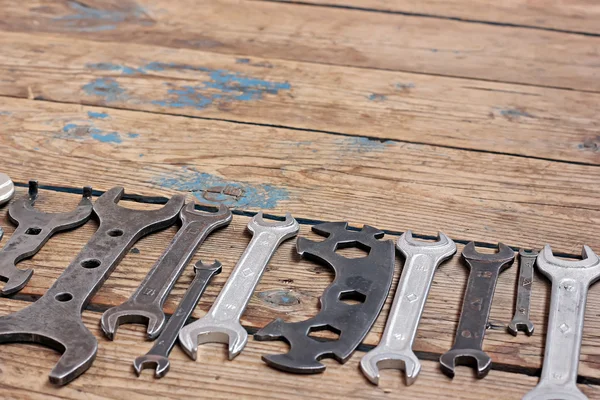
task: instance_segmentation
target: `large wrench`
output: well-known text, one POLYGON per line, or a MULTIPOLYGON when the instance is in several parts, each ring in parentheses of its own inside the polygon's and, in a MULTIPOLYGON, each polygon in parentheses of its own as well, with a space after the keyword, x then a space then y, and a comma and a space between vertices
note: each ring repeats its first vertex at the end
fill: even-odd
POLYGON ((18 225, 13 234, 0 252, 0 280, 7 282, 0 292, 1 295, 7 295, 17 292, 23 288, 33 275, 33 269, 17 269, 16 264, 21 261, 36 254, 55 233, 66 230, 75 228, 82 225, 90 219, 93 210, 92 197, 92 187, 83 187, 83 197, 75 210, 64 213, 46 213, 33 208, 38 195, 38 181, 30 181, 28 194, 10 204, 8 212, 9 218, 18 225))
POLYGON ((155 264, 132 296, 120 305, 110 308, 102 315, 101 324, 102 329, 109 339, 113 341, 118 325, 126 323, 148 323, 147 334, 149 339, 155 339, 163 329, 166 319, 163 310, 164 303, 168 295, 189 261, 208 235, 216 229, 227 225, 231 222, 232 214, 226 206, 220 205, 218 213, 207 213, 194 210, 194 202, 190 202, 181 210, 180 215, 182 225, 169 246, 155 264))
POLYGON ((184 196, 173 196, 162 209, 148 211, 136 210, 120 207, 115 203, 123 196, 123 188, 116 187, 109 190, 96 200, 94 210, 100 221, 97 231, 47 292, 33 304, 15 313, 0 318, 0 343, 11 342, 31 342, 47 346, 63 353, 48 377, 53 384, 65 385, 87 370, 93 362, 97 352, 97 340, 82 322, 81 313, 91 299, 134 243, 142 237, 157 230, 165 228, 175 223, 177 216, 185 201, 184 196))
POLYGON ((543 367, 540 381, 536 387, 524 396, 522 400, 587 400, 586 396, 579 390, 576 384, 583 330, 587 293, 590 286, 600 278, 600 258, 587 246, 583 246, 581 261, 568 261, 554 258, 550 245, 546 245, 537 258, 537 267, 552 283, 550 307, 543 367))
POLYGON ((284 222, 267 223, 262 217, 262 212, 258 212, 249 223, 247 227, 253 236, 251 241, 242 255, 212 307, 206 315, 198 320, 184 327, 180 332, 179 337, 180 345, 190 358, 196 360, 198 345, 211 342, 225 343, 229 345, 229 360, 235 358, 247 344, 248 334, 239 321, 249 301, 252 294, 273 254, 282 242, 297 235, 300 226, 288 212, 284 222))
POLYGON ((170 368, 169 355, 177 340, 179 332, 192 313, 210 280, 214 276, 221 272, 221 263, 216 261, 211 265, 205 265, 200 261, 194 266, 195 276, 185 293, 175 313, 171 316, 162 332, 149 352, 145 355, 137 357, 134 361, 134 368, 138 376, 139 376, 144 368, 155 367, 155 378, 161 378, 166 375, 170 368))
POLYGON ((538 253, 535 251, 527 251, 520 248, 519 255, 519 274, 517 296, 515 311, 514 316, 508 326, 508 330, 512 335, 516 336, 519 330, 523 330, 528 336, 532 335, 534 331, 534 324, 529 320, 530 307, 531 289, 533 280, 534 266, 538 253))
POLYGON ((444 234, 439 232, 437 242, 414 241, 410 229, 398 239, 396 246, 403 254, 406 260, 385 329, 380 342, 377 347, 367 353, 361 360, 360 366, 364 375, 376 386, 379 382, 379 369, 405 369, 408 385, 413 384, 421 370, 421 364, 412 349, 418 326, 432 282, 436 268, 443 262, 456 253, 456 244, 444 234))
POLYGON ((476 251, 474 243, 470 242, 463 250, 462 255, 470 267, 470 272, 457 331, 454 344, 451 349, 440 357, 442 371, 452 378, 455 374, 454 370, 457 364, 475 360, 478 379, 484 378, 490 370, 492 361, 489 355, 483 351, 482 347, 497 280, 500 272, 508 268, 514 260, 515 255, 514 251, 502 243, 498 244, 499 252, 494 254, 483 254, 476 251))

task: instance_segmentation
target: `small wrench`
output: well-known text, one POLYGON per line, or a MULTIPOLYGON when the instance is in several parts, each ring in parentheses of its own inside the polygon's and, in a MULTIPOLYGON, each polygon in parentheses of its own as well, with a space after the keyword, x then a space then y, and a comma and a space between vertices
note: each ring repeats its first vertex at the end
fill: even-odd
POLYGON ((15 190, 14 185, 11 179, 5 174, 0 172, 0 206, 4 204, 9 201, 13 197, 15 190))
POLYGON ((516 305, 514 317, 508 326, 508 330, 512 335, 516 336, 519 330, 523 331, 530 337, 534 331, 534 326, 529 318, 530 306, 531 290, 533 278, 533 269, 538 253, 535 251, 527 251, 521 248, 519 252, 520 263, 516 305))
POLYGON ((196 306, 211 278, 221 272, 221 263, 216 261, 211 265, 206 265, 199 261, 194 265, 195 276, 185 293, 175 313, 171 316, 162 332, 149 352, 145 355, 137 357, 133 364, 138 377, 144 368, 155 367, 155 378, 161 378, 166 375, 170 368, 169 355, 177 340, 179 332, 192 313, 196 306))
POLYGON ((216 229, 227 225, 231 222, 232 214, 226 206, 221 205, 217 213, 207 213, 194 210, 194 203, 190 202, 181 210, 180 215, 182 225, 169 246, 152 268, 135 292, 128 300, 117 306, 110 308, 101 317, 101 327, 108 339, 113 340, 118 326, 125 323, 148 323, 147 330, 148 339, 154 339, 159 335, 165 324, 165 315, 163 311, 163 305, 168 295, 189 261, 208 235, 216 229))
POLYGON ((260 211, 248 224, 247 228, 254 236, 242 255, 212 307, 204 317, 186 326, 180 331, 179 338, 180 345, 190 358, 196 360, 198 344, 217 342, 229 344, 229 360, 233 359, 240 353, 247 343, 248 335, 239 320, 246 308, 252 294, 273 254, 282 242, 297 235, 299 228, 297 221, 287 212, 284 222, 266 223, 260 211))
POLYGON ((408 385, 413 384, 421 370, 421 364, 412 349, 418 326, 432 282, 436 268, 443 262, 456 253, 456 244, 444 234, 439 232, 437 242, 426 242, 414 240, 410 229, 398 239, 396 246, 403 254, 406 260, 382 338, 378 346, 363 356, 360 364, 362 372, 373 384, 378 385, 379 381, 379 369, 405 369, 408 385))
POLYGON ((463 250, 462 254, 470 268, 470 272, 457 331, 454 344, 451 349, 440 357, 440 361, 443 372, 450 377, 454 377, 456 364, 475 360, 477 371, 477 378, 484 378, 491 367, 491 357, 482 350, 482 346, 497 281, 500 272, 508 268, 514 260, 515 255, 514 251, 502 243, 498 244, 499 253, 491 254, 483 254, 476 251, 474 243, 470 242, 463 250))
POLYGON ((555 258, 549 245, 546 245, 537 258, 537 268, 552 282, 551 297, 543 367, 540 381, 536 387, 524 396, 522 400, 585 400, 589 399, 579 389, 576 385, 584 322, 586 301, 589 287, 600 278, 600 260, 590 247, 583 245, 582 260, 578 261, 568 261, 555 258))

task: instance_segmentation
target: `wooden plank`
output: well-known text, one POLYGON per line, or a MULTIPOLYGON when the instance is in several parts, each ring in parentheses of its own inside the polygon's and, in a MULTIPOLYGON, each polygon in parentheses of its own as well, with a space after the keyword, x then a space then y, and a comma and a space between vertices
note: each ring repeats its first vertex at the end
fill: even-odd
POLYGON ((597 184, 600 171, 598 167, 578 165, 396 142, 382 142, 361 138, 135 112, 2 98, 0 102, 3 133, 0 138, 5 168, 17 182, 25 182, 36 176, 46 185, 76 187, 91 184, 103 191, 117 184, 127 186, 131 192, 148 196, 166 196, 180 192, 191 192, 200 200, 216 204, 221 202, 239 210, 257 211, 263 209, 280 216, 289 210, 299 217, 325 221, 346 220, 357 226, 367 222, 382 229, 397 231, 412 229, 420 234, 435 235, 439 228, 456 239, 494 243, 501 240, 511 245, 538 248, 549 242, 561 253, 578 254, 583 243, 600 249, 596 227, 600 214, 597 203, 600 188, 597 184))
POLYGON ((253 58, 249 59, 200 51, 133 44, 113 44, 34 34, 6 33, 0 37, 0 95, 105 106, 290 127, 514 154, 595 164, 600 164, 597 112, 600 94, 596 94, 395 72, 380 71, 253 58))
MULTIPOLYGON (((354 7, 366 10, 415 14, 443 18, 455 18, 467 21, 498 24, 517 25, 543 29, 577 32, 588 34, 600 34, 600 27, 598 23, 600 16, 600 7, 597 1, 591 0, 572 0, 568 1, 540 0, 535 1, 517 0, 491 2, 483 0, 432 0, 426 1, 390 0, 304 0, 300 3, 316 4, 325 6, 354 7)), ((284 2, 297 2, 293 0, 273 0, 284 2)))
MULTIPOLYGON (((318 313, 318 298, 333 279, 332 273, 324 267, 299 258, 295 253, 295 241, 291 240, 284 243, 274 256, 259 284, 242 319, 243 325, 253 332, 277 317, 288 321, 301 321, 318 313)), ((506 332, 506 326, 512 317, 517 268, 513 267, 502 274, 499 280, 490 317, 491 327, 487 332, 483 347, 493 359, 495 369, 524 371, 529 374, 536 373, 541 366, 549 300, 549 281, 537 274, 533 283, 531 314, 536 331, 530 338, 522 334, 515 338, 506 332)), ((468 272, 457 254, 437 271, 413 348, 422 356, 434 361, 452 346, 468 272)), ((131 295, 175 233, 175 227, 141 240, 122 262, 92 300, 93 309, 102 310, 121 303, 131 295)), ((90 222, 80 229, 55 236, 33 259, 23 262, 22 268, 32 267, 35 272, 29 284, 20 292, 19 296, 42 296, 92 235, 96 227, 96 222, 90 222)), ((235 216, 230 227, 214 233, 208 238, 192 261, 219 259, 223 264, 223 272, 208 289, 193 316, 197 319, 207 312, 249 241, 249 235, 244 232, 249 217, 235 216)), ((579 374, 592 382, 600 382, 600 348, 597 334, 600 330, 600 321, 595 317, 600 311, 600 284, 591 288, 588 301, 579 374)), ((39 204, 43 210, 56 211, 77 203, 78 195, 43 191, 39 204)), ((192 270, 188 268, 175 287, 165 306, 166 312, 172 313, 192 278, 192 270)), ((393 290, 384 309, 365 341, 368 346, 376 345, 382 332, 393 295, 393 290)), ((310 226, 302 223, 300 235, 312 239, 321 238, 310 231, 310 226)), ((156 205, 125 202, 124 206, 136 208, 156 208, 156 205)), ((401 269, 401 259, 397 256, 394 289, 401 269)), ((13 230, 4 217, 1 221, 9 236, 13 230)), ((116 338, 116 343, 122 343, 123 330, 119 329, 116 338)), ((386 234, 386 239, 395 240, 396 236, 386 234)), ((460 375, 471 375, 466 369, 460 375)), ((458 245, 459 255, 464 246, 458 245)))
POLYGON ((1 4, 0 29, 6 31, 27 31, 65 34, 71 37, 83 37, 101 41, 142 43, 180 48, 204 49, 211 52, 383 69, 468 78, 595 91, 600 90, 597 62, 599 49, 597 38, 582 35, 427 18, 385 13, 368 13, 363 11, 279 3, 232 0, 215 0, 203 2, 201 7, 193 0, 174 2, 166 0, 114 1, 59 2, 43 0, 21 4, 5 0, 1 4))
MULTIPOLYGON (((36 399, 51 396, 70 399, 89 398, 125 398, 134 399, 151 397, 169 399, 198 397, 216 399, 247 398, 290 399, 322 398, 339 399, 397 399, 412 398, 435 399, 519 399, 536 384, 538 378, 492 370, 485 380, 477 380, 469 373, 461 373, 452 381, 443 375, 434 361, 423 361, 423 368, 417 382, 408 388, 400 378, 397 371, 383 371, 381 385, 377 387, 369 384, 359 371, 358 362, 364 353, 358 352, 343 366, 331 360, 324 360, 328 367, 325 373, 316 375, 291 375, 271 369, 259 359, 261 355, 285 350, 285 344, 258 342, 251 339, 242 353, 232 361, 228 361, 221 345, 204 345, 200 347, 198 361, 193 363, 177 346, 170 356, 171 368, 167 376, 159 380, 154 379, 149 369, 137 378, 131 366, 131 361, 151 348, 140 328, 124 327, 120 332, 120 341, 110 342, 102 338, 98 327, 100 314, 86 311, 83 315, 84 323, 99 339, 98 356, 90 369, 66 387, 58 388, 47 383, 47 374, 58 358, 57 354, 47 348, 22 344, 3 344, 0 348, 0 363, 3 372, 0 376, 0 387, 14 399, 36 399)), ((18 310, 27 304, 1 298, 0 311, 2 315, 18 310)), ((592 399, 600 395, 599 386, 579 385, 582 391, 592 399)))

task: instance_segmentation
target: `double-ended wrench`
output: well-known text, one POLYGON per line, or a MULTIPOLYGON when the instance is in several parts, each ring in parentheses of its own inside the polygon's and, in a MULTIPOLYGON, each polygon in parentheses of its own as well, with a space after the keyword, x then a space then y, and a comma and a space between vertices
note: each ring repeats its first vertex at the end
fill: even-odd
POLYGON ((519 273, 515 313, 511 321, 508 326, 508 330, 512 335, 516 336, 519 330, 523 331, 530 337, 534 331, 534 326, 529 317, 530 311, 530 302, 534 271, 534 267, 538 253, 535 251, 528 251, 520 248, 519 255, 519 273))

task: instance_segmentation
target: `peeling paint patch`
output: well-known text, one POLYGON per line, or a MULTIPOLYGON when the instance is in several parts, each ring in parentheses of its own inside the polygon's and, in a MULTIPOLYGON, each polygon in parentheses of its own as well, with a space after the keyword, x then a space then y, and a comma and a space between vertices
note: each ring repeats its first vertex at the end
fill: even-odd
POLYGON ((88 111, 88 117, 94 119, 105 119, 109 118, 109 115, 106 113, 102 112, 98 112, 88 111))
POLYGON ((373 93, 368 96, 368 99, 371 101, 379 102, 387 100, 385 95, 373 93))
POLYGON ((248 64, 250 63, 250 59, 248 58, 237 58, 236 61, 236 63, 241 64, 248 64))
POLYGON ((504 117, 511 121, 522 117, 531 118, 536 118, 533 115, 520 108, 510 108, 506 109, 498 109, 499 113, 504 117))
POLYGON ((130 138, 138 138, 140 135, 136 133, 127 133, 127 137, 130 138))
MULTIPOLYGON (((74 140, 85 140, 89 138, 102 143, 119 144, 123 142, 123 138, 119 133, 114 131, 110 132, 106 132, 92 125, 88 124, 68 123, 62 128, 61 132, 55 135, 55 138, 74 140)), ((127 134, 127 138, 134 138, 140 135, 137 134, 127 134)))
POLYGON ((276 208, 279 202, 289 199, 289 193, 287 189, 267 184, 254 184, 246 182, 231 182, 217 176, 201 172, 189 167, 183 167, 181 171, 174 176, 166 175, 156 177, 150 182, 158 186, 192 193, 200 202, 211 204, 224 204, 230 207, 239 208, 248 208, 271 209, 276 208))
POLYGON ((98 96, 104 98, 105 102, 110 102, 118 100, 126 100, 125 90, 113 79, 109 78, 98 78, 87 84, 82 87, 82 88, 87 95, 94 96, 98 96))
POLYGON ((338 144, 339 143, 344 151, 347 152, 365 153, 369 152, 382 151, 395 142, 388 140, 381 140, 362 137, 352 137, 339 140, 338 144))
POLYGON ((299 305, 301 302, 300 298, 294 291, 290 290, 271 290, 257 293, 258 298, 269 305, 279 307, 291 307, 299 305))
POLYGON ((8 116, 12 115, 12 113, 8 111, 0 111, 0 116, 8 116))
POLYGON ((599 152, 600 150, 600 135, 598 135, 594 137, 589 137, 584 140, 584 142, 579 144, 578 147, 579 149, 584 150, 599 152))
POLYGON ((416 87, 415 86, 414 83, 410 82, 408 83, 398 83, 395 85, 397 89, 398 89, 404 92, 409 92, 411 88, 412 89, 416 87))
POLYGON ((97 32, 113 30, 117 28, 118 24, 127 21, 136 21, 144 25, 148 25, 153 23, 147 17, 143 8, 131 1, 123 1, 119 3, 119 9, 100 9, 91 7, 77 1, 68 1, 68 5, 71 10, 70 14, 54 18, 53 20, 57 22, 62 22, 64 28, 80 32, 97 32))

